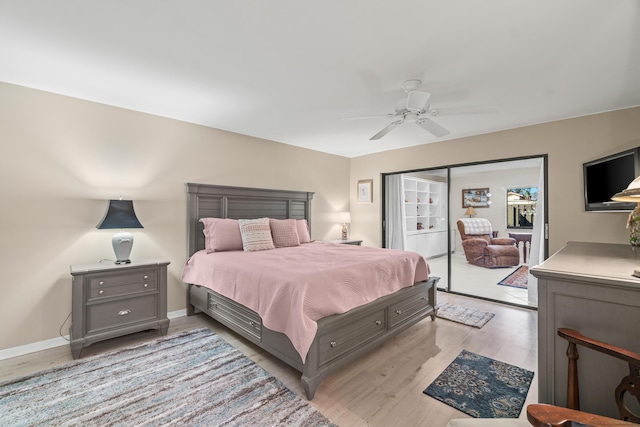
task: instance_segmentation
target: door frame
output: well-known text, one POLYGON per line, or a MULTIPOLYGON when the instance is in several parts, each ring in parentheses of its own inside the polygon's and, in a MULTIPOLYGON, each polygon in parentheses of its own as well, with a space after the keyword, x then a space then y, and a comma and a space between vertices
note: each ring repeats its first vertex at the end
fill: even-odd
MULTIPOLYGON (((450 178, 451 180, 451 169, 459 167, 475 166, 531 159, 542 159, 543 175, 544 180, 543 185, 543 202, 544 222, 542 225, 543 233, 543 237, 541 241, 543 252, 543 261, 547 259, 549 255, 549 217, 548 194, 548 154, 533 155, 505 158, 463 163, 445 165, 436 167, 420 168, 401 171, 381 173, 381 180, 382 199, 381 208, 382 247, 387 248, 386 223, 386 203, 387 199, 386 188, 386 179, 388 175, 393 175, 446 169, 447 181, 447 211, 450 212, 451 192, 450 178)), ((450 279, 451 275, 451 239, 447 239, 448 243, 447 264, 447 274, 450 279)), ((451 280, 449 280, 446 291, 455 294, 465 295, 480 299, 493 300, 488 298, 456 292, 451 290, 451 280)), ((497 301, 502 303, 527 308, 527 307, 513 303, 502 301, 497 301)), ((451 230, 450 214, 447 219, 447 229, 451 230)))

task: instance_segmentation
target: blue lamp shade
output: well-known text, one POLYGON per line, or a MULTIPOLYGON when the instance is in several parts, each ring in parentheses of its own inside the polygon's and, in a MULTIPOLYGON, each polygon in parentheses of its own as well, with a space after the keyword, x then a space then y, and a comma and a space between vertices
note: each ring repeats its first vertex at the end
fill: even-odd
POLYGON ((133 236, 128 232, 123 229, 132 228, 143 228, 135 213, 132 200, 110 200, 109 205, 104 217, 96 227, 99 229, 120 229, 121 231, 115 234, 112 239, 112 243, 116 258, 115 264, 122 264, 131 262, 129 258, 133 243, 133 236))

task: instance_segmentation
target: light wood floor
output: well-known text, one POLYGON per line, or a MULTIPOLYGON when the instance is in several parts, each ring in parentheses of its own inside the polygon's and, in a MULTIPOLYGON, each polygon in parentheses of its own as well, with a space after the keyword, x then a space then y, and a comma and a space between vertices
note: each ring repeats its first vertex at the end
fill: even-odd
MULTIPOLYGON (((533 371, 537 371, 537 311, 530 310, 439 292, 438 301, 463 305, 495 313, 495 317, 480 329, 466 326, 442 319, 433 322, 429 317, 400 334, 369 355, 334 373, 321 384, 311 404, 340 426, 418 426, 443 427, 451 418, 469 418, 467 415, 421 393, 454 359, 464 349, 533 371)), ((231 332, 203 314, 172 319, 169 334, 200 327, 208 327, 232 344, 298 394, 304 396, 298 372, 272 357, 259 348, 231 332)), ((0 361, 0 381, 61 365, 72 361, 69 347, 65 346, 0 361)), ((82 356, 104 353, 124 346, 159 337, 159 332, 152 331, 135 334, 98 343, 83 350, 82 356)), ((537 402, 538 389, 536 373, 525 405, 537 402)), ((524 409, 521 418, 527 418, 524 409)))

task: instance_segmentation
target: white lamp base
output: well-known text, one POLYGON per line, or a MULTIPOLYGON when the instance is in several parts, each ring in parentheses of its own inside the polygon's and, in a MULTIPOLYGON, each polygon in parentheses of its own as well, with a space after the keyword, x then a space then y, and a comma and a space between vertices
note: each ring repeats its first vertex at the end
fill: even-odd
POLYGON ((126 231, 122 231, 115 234, 112 239, 112 243, 116 258, 115 264, 124 264, 129 263, 132 261, 129 259, 133 243, 133 237, 131 233, 126 231))

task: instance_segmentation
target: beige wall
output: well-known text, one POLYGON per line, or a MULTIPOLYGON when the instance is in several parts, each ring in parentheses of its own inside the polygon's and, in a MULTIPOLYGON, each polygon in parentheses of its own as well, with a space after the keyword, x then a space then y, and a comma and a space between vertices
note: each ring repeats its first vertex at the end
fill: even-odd
POLYGON ((586 241, 620 243, 628 243, 628 234, 625 228, 628 213, 597 213, 584 211, 582 166, 584 162, 640 145, 640 107, 526 127, 374 154, 351 159, 351 191, 352 237, 363 238, 366 245, 381 246, 381 173, 385 173, 482 161, 543 154, 549 154, 548 185, 550 237, 549 244, 551 254, 570 241, 586 241), (374 195, 372 204, 356 203, 355 189, 358 179, 374 179, 374 195))
MULTIPOLYGON (((184 286, 179 278, 186 255, 186 182, 316 191, 312 206, 314 239, 338 239, 341 227, 330 218, 333 212, 350 209, 352 216, 350 237, 364 239, 365 246, 381 245, 380 173, 549 153, 549 187, 552 252, 570 240, 627 243, 626 213, 585 213, 582 208, 582 162, 640 145, 640 108, 619 111, 349 159, 177 121, 11 85, 0 83, 0 180, 2 203, 0 211, 0 293, 0 324, 4 325, 0 337, 0 350, 57 337, 60 328, 70 311, 70 284, 69 265, 113 258, 110 231, 94 229, 106 210, 107 200, 121 196, 132 199, 145 230, 132 230, 136 240, 131 257, 170 259, 168 311, 184 309, 184 286), (356 181, 374 178, 373 204, 361 204, 356 201, 356 181)), ((68 334, 68 322, 61 331, 68 334)))
MULTIPOLYGON (((70 264, 97 262, 102 259, 114 259, 111 244, 112 231, 94 228, 105 212, 108 199, 121 196, 132 199, 144 230, 132 230, 135 240, 131 258, 161 258, 170 260, 168 290, 168 311, 185 309, 185 289, 180 279, 181 269, 186 257, 186 182, 312 191, 316 193, 312 203, 312 237, 316 239, 339 238, 341 227, 330 219, 331 212, 347 210, 349 205, 349 159, 168 119, 7 84, 0 83, 0 179, 2 207, 0 211, 0 294, 1 350, 57 337, 58 331, 71 310, 71 287, 70 264)), ((61 331, 68 335, 68 321, 61 331)))

